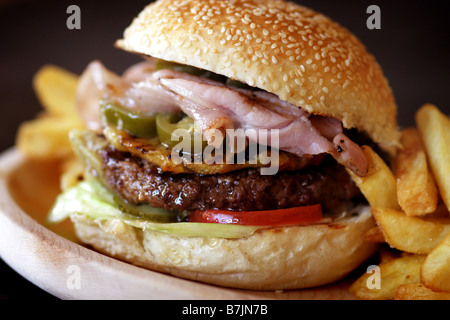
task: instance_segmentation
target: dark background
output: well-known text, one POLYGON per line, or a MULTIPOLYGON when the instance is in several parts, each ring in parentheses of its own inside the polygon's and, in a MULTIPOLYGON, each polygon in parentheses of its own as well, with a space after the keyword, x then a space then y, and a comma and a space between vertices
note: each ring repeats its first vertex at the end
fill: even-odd
MULTIPOLYGON (((32 89, 31 80, 36 71, 44 64, 51 63, 80 74, 91 60, 100 59, 108 68, 120 73, 130 64, 140 61, 139 57, 113 48, 114 41, 122 36, 122 32, 132 19, 149 1, 96 1, 76 0, 8 1, 0 0, 0 131, 0 152, 13 146, 17 127, 22 121, 33 118, 41 109, 32 89), (81 30, 70 30, 66 29, 67 6, 77 4, 81 10, 81 30)), ((398 106, 398 122, 402 127, 414 125, 414 112, 426 102, 434 103, 446 113, 450 115, 450 21, 450 8, 447 0, 429 0, 425 1, 399 0, 368 1, 362 0, 321 1, 305 0, 297 2, 326 14, 353 32, 377 58, 392 86, 398 106), (374 4, 381 8, 381 30, 367 30, 367 7, 374 4)), ((0 299, 50 298, 47 294, 24 280, 0 260, 0 299)))

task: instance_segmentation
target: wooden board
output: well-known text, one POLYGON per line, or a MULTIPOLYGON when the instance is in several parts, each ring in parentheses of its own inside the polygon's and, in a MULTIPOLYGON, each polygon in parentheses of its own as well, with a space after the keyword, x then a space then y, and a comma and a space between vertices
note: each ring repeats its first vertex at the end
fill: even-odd
POLYGON ((225 288, 182 279, 134 266, 96 252, 78 243, 74 235, 70 221, 50 227, 45 226, 45 217, 59 191, 59 181, 58 162, 44 162, 28 161, 14 148, 0 155, 0 254, 2 259, 28 280, 50 293, 62 299, 198 299, 244 300, 249 299, 323 299, 353 299, 348 290, 349 279, 327 286, 311 289, 276 292, 272 291, 253 291, 225 288))

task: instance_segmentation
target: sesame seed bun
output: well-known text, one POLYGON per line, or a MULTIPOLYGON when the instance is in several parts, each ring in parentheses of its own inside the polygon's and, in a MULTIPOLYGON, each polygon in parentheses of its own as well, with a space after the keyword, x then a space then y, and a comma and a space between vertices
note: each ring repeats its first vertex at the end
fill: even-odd
MULTIPOLYGON (((295 4, 277 0, 159 0, 147 6, 125 31, 123 39, 117 41, 117 46, 125 50, 142 55, 193 66, 219 74, 275 94, 283 100, 298 106, 313 114, 325 115, 340 119, 346 128, 356 128, 367 133, 381 148, 391 152, 398 145, 399 135, 396 122, 396 106, 390 87, 375 59, 351 33, 321 14, 295 4)), ((76 214, 71 216, 78 238, 83 242, 107 254, 143 267, 185 278, 228 287, 259 290, 298 289, 328 284, 345 276, 375 252, 377 244, 364 242, 364 233, 376 225, 368 206, 359 206, 354 212, 331 222, 327 220, 317 224, 271 228, 260 230, 249 236, 233 239, 207 237, 191 237, 139 229, 116 219, 103 221, 76 214)))
POLYGON ((85 216, 75 214, 71 216, 78 238, 83 242, 92 246, 99 251, 136 265, 184 278, 222 286, 246 289, 261 290, 296 289, 319 286, 340 280, 375 252, 378 245, 363 241, 363 234, 375 225, 368 206, 361 206, 354 214, 330 224, 320 224, 269 229, 259 231, 248 237, 236 239, 179 236, 132 227, 117 219, 104 221, 90 219, 85 216))
POLYGON ((356 128, 367 133, 372 140, 391 153, 398 146, 399 136, 396 120, 396 104, 390 87, 378 63, 354 35, 324 15, 293 3, 276 0, 237 0, 233 1, 213 0, 187 0, 183 1, 161 0, 147 6, 125 31, 123 39, 117 41, 117 46, 128 51, 178 63, 190 65, 229 77, 278 95, 281 99, 303 108, 310 113, 330 116, 341 120, 345 128, 356 128))

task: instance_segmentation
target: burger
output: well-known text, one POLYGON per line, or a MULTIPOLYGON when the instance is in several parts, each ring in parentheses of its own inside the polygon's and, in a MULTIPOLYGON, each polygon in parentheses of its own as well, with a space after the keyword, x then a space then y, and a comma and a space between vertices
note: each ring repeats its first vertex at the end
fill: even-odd
POLYGON ((368 204, 348 172, 364 177, 369 166, 360 146, 369 145, 388 161, 395 153, 399 138, 394 97, 378 63, 353 34, 324 15, 294 3, 276 0, 160 0, 147 5, 115 44, 119 48, 142 56, 143 60, 119 75, 109 70, 99 61, 91 62, 81 76, 77 92, 77 106, 87 128, 71 131, 70 136, 73 149, 83 168, 76 184, 64 189, 57 199, 49 215, 50 221, 57 222, 69 217, 81 242, 112 257, 155 271, 219 286, 258 290, 298 289, 328 284, 344 277, 372 255, 378 247, 373 243, 364 241, 364 234, 375 225, 368 204))

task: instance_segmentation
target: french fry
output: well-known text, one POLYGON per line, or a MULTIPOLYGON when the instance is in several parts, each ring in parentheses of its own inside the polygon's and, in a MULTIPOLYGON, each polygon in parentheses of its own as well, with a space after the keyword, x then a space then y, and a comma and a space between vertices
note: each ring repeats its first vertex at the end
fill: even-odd
POLYGON ((428 288, 422 283, 413 283, 409 284, 403 284, 397 287, 395 291, 394 299, 397 300, 450 300, 450 293, 442 292, 436 292, 428 288))
POLYGON ((65 158, 61 165, 60 187, 63 191, 78 184, 79 182, 85 178, 85 170, 82 164, 75 155, 65 158))
POLYGON ((422 266, 421 275, 421 282, 431 289, 435 291, 442 291, 449 292, 450 297, 450 234, 448 234, 431 252, 427 257, 425 261, 422 266))
POLYGON ((43 160, 48 159, 63 158, 72 154, 72 149, 69 140, 68 134, 71 129, 84 127, 79 118, 63 117, 45 115, 39 118, 22 123, 18 130, 16 138, 16 145, 21 152, 27 157, 31 159, 38 159, 43 160))
POLYGON ((401 285, 407 283, 415 283, 420 281, 420 267, 426 257, 422 255, 406 255, 379 264, 379 275, 376 275, 372 273, 366 273, 359 278, 350 286, 349 290, 356 298, 364 300, 390 300, 394 299, 396 288, 401 285), (379 287, 377 288, 372 286, 374 281, 379 281, 379 287), (374 278, 379 276, 379 280, 374 278))
POLYGON ((382 243, 386 242, 383 235, 382 231, 379 226, 375 226, 366 231, 363 236, 364 237, 364 241, 378 243, 382 243))
POLYGON ((380 263, 387 262, 399 258, 401 254, 400 251, 396 251, 396 250, 389 247, 383 246, 381 246, 378 253, 379 257, 380 263))
POLYGON ((16 138, 16 145, 24 154, 27 158, 43 160, 47 159, 62 158, 73 155, 68 136, 68 132, 73 129, 85 127, 76 109, 75 100, 76 90, 78 82, 78 76, 64 69, 51 65, 46 65, 37 72, 33 80, 33 86, 36 93, 44 110, 43 114, 38 118, 22 123, 19 127, 16 138))
POLYGON ((371 274, 362 275, 349 289, 358 299, 413 299, 450 300, 450 128, 450 119, 432 105, 423 105, 416 115, 417 128, 402 130, 401 147, 395 160, 395 176, 376 154, 369 148, 364 145, 363 150, 369 163, 369 171, 366 177, 359 177, 348 171, 372 207, 372 213, 378 225, 378 229, 374 228, 364 234, 365 240, 376 241, 383 239, 393 248, 405 253, 399 259, 392 255, 380 256, 381 289, 369 288, 371 274), (382 237, 378 234, 380 230, 382 237))
POLYGON ((397 201, 395 176, 391 170, 381 158, 368 146, 362 146, 363 153, 365 154, 369 167, 367 175, 362 178, 347 168, 347 171, 361 191, 371 206, 371 207, 375 207, 396 209, 400 209, 397 201))
POLYGON ((416 114, 416 122, 422 138, 431 168, 439 190, 442 200, 450 211, 450 119, 443 114, 436 106, 429 104, 425 104, 416 114))
POLYGON ((422 143, 419 132, 416 128, 410 128, 402 131, 401 141, 402 146, 397 155, 395 163, 397 185, 396 183, 398 203, 407 216, 419 216, 431 213, 436 210, 438 199, 438 191, 432 174, 428 166, 425 150, 422 143))
POLYGON ((435 217, 432 215, 426 218, 410 217, 406 216, 402 211, 383 208, 372 208, 372 214, 379 225, 385 238, 387 243, 396 249, 411 253, 420 254, 429 254, 450 231, 450 222, 448 218, 444 217, 435 217))
POLYGON ((44 65, 35 75, 33 81, 33 86, 40 102, 46 112, 51 115, 78 117, 75 104, 75 97, 78 80, 78 76, 66 70, 53 65, 44 65))

